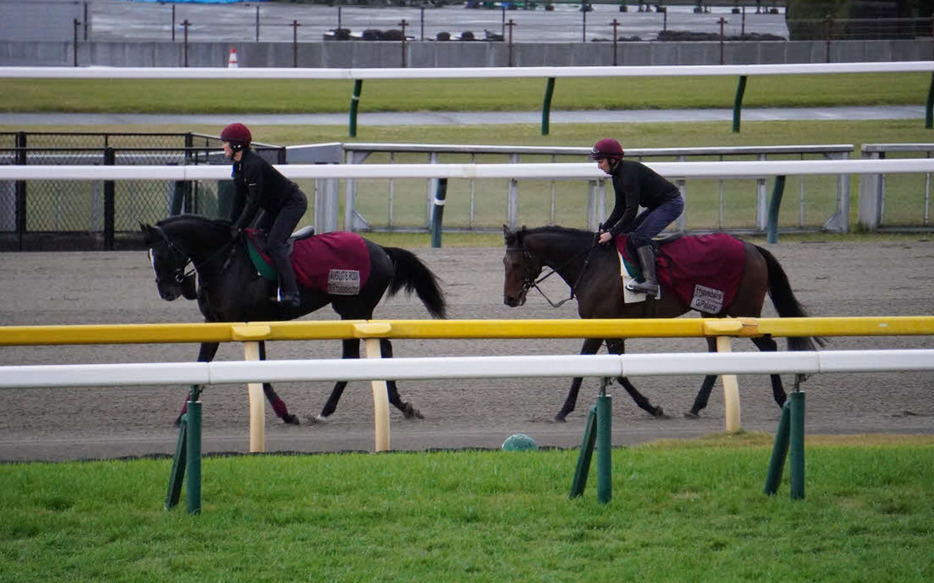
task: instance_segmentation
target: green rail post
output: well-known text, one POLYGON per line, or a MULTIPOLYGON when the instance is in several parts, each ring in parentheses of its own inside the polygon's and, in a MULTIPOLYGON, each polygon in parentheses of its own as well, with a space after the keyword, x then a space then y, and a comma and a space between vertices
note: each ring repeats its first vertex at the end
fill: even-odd
POLYGON ((934 101, 934 73, 932 73, 932 77, 926 102, 925 115, 925 129, 931 129, 934 124, 934 101))
POLYGON ((440 178, 437 182, 436 191, 432 207, 432 213, 430 231, 431 229, 431 244, 432 248, 439 248, 443 245, 441 244, 442 236, 443 212, 446 198, 447 178, 440 178))
POLYGON ((786 176, 776 176, 771 199, 769 205, 767 227, 767 242, 771 244, 776 243, 778 239, 778 218, 786 180, 786 176))
POLYGON ((548 135, 550 130, 550 113, 551 103, 554 91, 555 83, 555 78, 550 76, 547 80, 545 93, 543 103, 541 130, 541 135, 548 135))
POLYGON ((186 453, 186 461, 188 477, 187 494, 187 509, 190 514, 200 514, 201 508, 201 402, 193 399, 188 402, 187 408, 188 424, 188 431, 186 453))
POLYGON ((573 480, 569 498, 574 498, 582 495, 586 486, 588 475, 596 438, 596 423, 597 413, 596 406, 591 406, 587 419, 576 470, 573 480))
POLYGON ((790 400, 790 462, 791 498, 797 500, 805 498, 805 487, 804 483, 805 467, 804 437, 805 397, 804 391, 794 391, 789 394, 790 400))
POLYGON ((349 137, 356 137, 357 133, 357 115, 363 80, 361 79, 354 80, 354 86, 350 106, 349 133, 349 137))
POLYGON ((785 461, 788 453, 789 441, 790 409, 790 405, 786 402, 782 409, 782 413, 776 434, 765 484, 764 492, 768 495, 773 495, 777 492, 782 476, 785 461))
POLYGON ((184 478, 186 463, 186 457, 187 413, 181 416, 179 428, 179 434, 169 481, 164 507, 168 511, 175 507, 179 502, 182 485, 184 478))
POLYGON ((747 81, 747 76, 740 76, 736 94, 734 101, 733 118, 733 125, 732 129, 733 133, 740 133, 740 123, 742 102, 747 81))
POLYGON ((599 503, 604 504, 608 503, 612 496, 612 461, 611 438, 611 397, 602 393, 597 399, 596 407, 597 411, 597 475, 598 473, 597 498, 599 503))

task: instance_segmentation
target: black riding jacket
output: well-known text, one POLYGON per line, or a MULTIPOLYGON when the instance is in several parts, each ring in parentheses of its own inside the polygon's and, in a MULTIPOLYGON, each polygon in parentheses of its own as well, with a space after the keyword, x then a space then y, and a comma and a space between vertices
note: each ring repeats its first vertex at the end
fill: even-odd
POLYGON ((631 160, 621 160, 611 172, 612 181, 615 193, 615 206, 605 222, 605 230, 615 237, 629 232, 630 226, 636 217, 640 205, 648 209, 654 209, 680 194, 677 186, 640 162, 631 160))
POLYGON ((239 162, 234 162, 232 177, 237 189, 239 197, 245 197, 246 204, 233 226, 240 228, 247 226, 256 218, 258 211, 262 210, 274 216, 291 201, 297 199, 305 200, 305 196, 296 184, 279 173, 271 164, 251 150, 245 149, 239 162))

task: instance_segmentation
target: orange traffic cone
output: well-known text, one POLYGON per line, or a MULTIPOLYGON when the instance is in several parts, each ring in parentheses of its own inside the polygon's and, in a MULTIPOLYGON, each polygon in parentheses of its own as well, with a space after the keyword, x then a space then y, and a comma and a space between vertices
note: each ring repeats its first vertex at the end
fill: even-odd
POLYGON ((227 68, 238 68, 239 66, 237 54, 236 49, 232 47, 230 53, 227 68))

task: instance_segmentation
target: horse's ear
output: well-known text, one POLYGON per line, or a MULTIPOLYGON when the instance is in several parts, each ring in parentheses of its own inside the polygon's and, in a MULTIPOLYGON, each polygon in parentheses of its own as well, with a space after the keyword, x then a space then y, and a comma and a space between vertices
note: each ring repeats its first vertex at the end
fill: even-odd
POLYGON ((147 224, 139 222, 140 229, 144 236, 144 241, 147 246, 152 242, 153 236, 152 238, 153 227, 147 224))
POLYGON ((507 241, 509 238, 511 233, 509 227, 505 224, 503 224, 503 231, 504 237, 507 241))

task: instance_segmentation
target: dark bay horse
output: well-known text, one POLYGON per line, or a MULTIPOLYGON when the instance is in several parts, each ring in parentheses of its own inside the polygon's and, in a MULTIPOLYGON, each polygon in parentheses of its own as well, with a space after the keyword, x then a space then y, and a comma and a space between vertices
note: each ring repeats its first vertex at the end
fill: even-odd
MULTIPOLYGON (((154 226, 141 225, 155 272, 157 288, 162 299, 172 301, 182 296, 188 299, 197 299, 200 310, 208 322, 278 321, 295 319, 330 304, 341 319, 371 319, 375 308, 384 295, 392 296, 402 290, 410 294, 413 290, 433 317, 445 318, 446 301, 435 274, 412 253, 400 248, 384 247, 363 238, 370 263, 369 276, 357 295, 332 295, 326 292, 303 289, 300 308, 289 309, 275 302, 276 283, 259 276, 250 258, 245 236, 231 237, 231 222, 192 215, 180 215, 162 220, 154 226), (187 271, 190 264, 195 272, 187 271)), ((299 424, 298 416, 292 415, 269 383, 264 383, 264 392, 277 415, 287 423, 299 424)), ((408 418, 422 416, 409 402, 402 402, 394 381, 387 381, 389 401, 408 418)), ((317 419, 325 419, 333 413, 347 383, 341 380, 336 385, 317 419)), ((343 340, 342 358, 359 358, 360 347, 358 338, 343 340)), ((219 343, 201 343, 198 361, 209 362, 215 357, 219 343)), ((382 357, 392 357, 392 348, 389 339, 380 339, 382 357)), ((265 359, 265 344, 260 341, 260 358, 265 359)))
MULTIPOLYGON (((523 305, 530 290, 545 267, 553 269, 569 286, 578 303, 578 312, 581 318, 615 318, 676 317, 693 310, 668 289, 663 289, 661 299, 635 303, 624 303, 618 255, 613 245, 594 245, 594 232, 553 226, 513 230, 504 227, 506 250, 504 260, 505 270, 504 303, 513 307, 523 305)), ((744 261, 737 291, 731 303, 709 317, 760 317, 767 292, 780 317, 803 317, 807 315, 793 293, 786 274, 775 257, 767 250, 742 240, 744 261)), ((580 354, 595 354, 605 341, 609 353, 622 354, 625 348, 625 339, 585 339, 580 354)), ((641 408, 656 417, 664 417, 663 408, 654 406, 624 377, 617 377, 619 382, 641 408)), ((687 417, 695 417, 707 404, 716 376, 707 375, 687 417)), ((574 409, 582 378, 575 378, 565 402, 555 419, 562 422, 574 409)), ((790 350, 815 350, 815 343, 823 345, 822 338, 790 337, 788 341, 790 350)), ((787 400, 780 376, 776 374, 770 376, 774 399, 780 406, 787 400)), ((750 338, 761 351, 777 351, 777 343, 769 336, 750 338)), ((716 338, 707 338, 709 350, 716 351, 716 338)))

